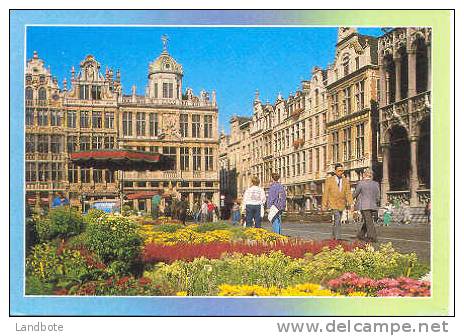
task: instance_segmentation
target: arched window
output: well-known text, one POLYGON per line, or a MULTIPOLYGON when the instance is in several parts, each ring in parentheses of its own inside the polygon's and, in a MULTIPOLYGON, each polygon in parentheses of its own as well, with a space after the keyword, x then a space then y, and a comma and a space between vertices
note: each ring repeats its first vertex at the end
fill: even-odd
POLYGON ((38 99, 41 100, 46 100, 47 98, 46 89, 43 87, 41 87, 38 92, 38 99))
POLYGON ((25 99, 28 100, 32 100, 33 98, 33 89, 30 87, 26 87, 25 94, 25 99))
POLYGON ((347 76, 349 72, 349 56, 347 55, 343 57, 343 63, 342 61, 343 71, 343 76, 347 76))

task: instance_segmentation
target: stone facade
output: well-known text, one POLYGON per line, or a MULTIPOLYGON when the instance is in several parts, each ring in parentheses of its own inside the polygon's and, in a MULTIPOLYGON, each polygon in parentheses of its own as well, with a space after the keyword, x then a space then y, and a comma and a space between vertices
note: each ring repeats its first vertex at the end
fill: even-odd
POLYGON ((431 103, 431 28, 410 27, 393 29, 379 39, 378 57, 380 62, 380 141, 382 149, 382 166, 383 170, 382 189, 382 203, 387 201, 405 203, 414 206, 424 206, 430 199, 430 125, 431 103))
MULTIPOLYGON (((174 170, 161 172, 124 172, 124 191, 126 195, 164 189, 165 193, 181 193, 187 196, 190 204, 206 197, 219 205, 219 182, 218 153, 219 149, 218 122, 218 110, 215 91, 210 94, 202 90, 199 96, 195 96, 192 89, 187 88, 183 94, 182 87, 183 68, 169 55, 165 43, 162 54, 149 65, 148 82, 145 95, 138 96, 134 85, 131 95, 123 95, 119 71, 114 74, 112 69, 106 69, 104 76, 96 59, 90 55, 81 62, 78 73, 72 67, 70 85, 64 79, 62 90, 36 53, 27 63, 25 78, 26 114, 26 197, 29 205, 50 205, 54 192, 62 191, 70 198, 72 205, 81 206, 85 198, 86 205, 98 200, 116 200, 120 186, 120 176, 105 170, 76 168, 68 161, 69 153, 80 150, 120 148, 164 153, 175 158, 176 165, 174 170)), ((149 197, 142 196, 126 202, 137 210, 150 211, 149 197)))
MULTIPOLYGON (((245 180, 239 180, 235 188, 233 179, 229 179, 225 190, 237 190, 238 198, 249 185, 249 180, 252 175, 258 176, 266 190, 271 182, 271 173, 275 171, 280 174, 282 183, 287 187, 288 202, 287 210, 293 212, 316 210, 320 208, 325 179, 332 170, 335 163, 340 162, 345 166, 347 175, 354 186, 365 168, 373 168, 376 172, 380 170, 377 163, 378 108, 376 104, 378 91, 377 38, 361 35, 353 28, 341 27, 339 32, 334 63, 323 69, 316 67, 312 70, 310 79, 302 81, 300 89, 286 99, 279 95, 273 104, 262 104, 257 93, 253 103, 253 113, 250 121, 245 123, 243 132, 238 125, 239 118, 231 118, 231 136, 223 135, 222 139, 228 144, 221 144, 221 158, 224 167, 229 167, 229 173, 240 165, 241 170, 236 169, 237 176, 243 176, 245 180)), ((228 176, 227 171, 221 176, 228 176)))

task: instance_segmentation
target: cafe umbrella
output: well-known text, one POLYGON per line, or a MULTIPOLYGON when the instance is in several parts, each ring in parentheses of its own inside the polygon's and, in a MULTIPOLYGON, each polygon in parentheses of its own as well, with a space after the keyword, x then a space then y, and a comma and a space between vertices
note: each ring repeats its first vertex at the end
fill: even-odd
POLYGON ((147 152, 123 149, 113 149, 111 150, 100 150, 78 151, 70 154, 70 162, 82 168, 107 169, 111 171, 118 171, 119 181, 119 195, 122 208, 124 196, 124 171, 161 171, 174 169, 174 160, 162 154, 158 153, 147 152))

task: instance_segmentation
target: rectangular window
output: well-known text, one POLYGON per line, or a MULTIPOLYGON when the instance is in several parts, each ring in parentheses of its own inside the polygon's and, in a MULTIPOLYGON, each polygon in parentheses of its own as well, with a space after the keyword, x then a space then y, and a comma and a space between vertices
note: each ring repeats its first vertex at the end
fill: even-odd
POLYGON ((35 135, 31 134, 26 134, 25 137, 25 152, 28 153, 34 153, 35 151, 35 135))
POLYGON ((43 182, 49 180, 49 163, 45 163, 39 162, 38 165, 38 180, 43 182))
POLYGON ((90 112, 88 111, 81 111, 80 114, 80 127, 83 128, 89 128, 90 126, 90 112))
POLYGON ((301 162, 302 170, 302 174, 306 174, 306 152, 304 151, 301 152, 302 158, 302 164, 301 162))
POLYGON ((80 139, 80 149, 81 151, 85 151, 90 150, 90 136, 81 136, 80 139))
POLYGON ((301 173, 301 169, 300 164, 301 164, 300 159, 300 152, 296 153, 296 174, 298 177, 301 173))
POLYGON ((94 167, 93 172, 93 182, 96 183, 103 183, 103 170, 101 169, 95 169, 94 167))
POLYGON ((212 116, 210 115, 205 115, 204 118, 204 137, 207 138, 211 138, 213 137, 212 124, 212 116))
POLYGON ((348 87, 344 89, 344 111, 345 115, 350 113, 352 112, 351 107, 351 87, 348 87))
POLYGON ((48 126, 48 111, 46 110, 39 110, 38 113, 38 125, 41 126, 48 126))
POLYGON ((154 97, 157 98, 158 98, 158 83, 154 83, 154 97))
POLYGON ((320 149, 318 148, 316 148, 315 153, 315 160, 316 168, 316 172, 319 172, 320 170, 320 149))
POLYGON ((71 135, 72 136, 67 136, 67 151, 68 153, 72 153, 78 150, 77 141, 77 136, 71 135))
POLYGON ((339 114, 338 96, 338 94, 336 93, 331 96, 331 105, 332 115, 335 117, 333 118, 337 118, 339 114))
POLYGON ((107 170, 105 170, 105 179, 106 183, 114 183, 115 181, 115 171, 107 170))
POLYGON ((62 136, 58 135, 52 135, 51 138, 51 152, 57 154, 61 153, 62 151, 62 140, 63 140, 62 136))
POLYGON ((92 138, 92 149, 102 149, 103 147, 103 136, 98 136, 94 135, 92 138))
POLYGON ((29 108, 27 108, 25 114, 25 121, 27 126, 31 126, 34 125, 34 110, 29 108))
POLYGON ((100 100, 101 98, 101 87, 96 85, 92 85, 91 87, 92 93, 91 91, 92 99, 95 100, 100 100))
POLYGON ((188 137, 188 115, 186 114, 180 114, 180 133, 183 138, 188 137))
POLYGON ((350 160, 351 156, 351 127, 350 127, 343 129, 343 159, 346 161, 350 160))
POLYGON ((108 129, 113 129, 114 127, 114 112, 105 112, 105 122, 104 127, 108 129))
POLYGON ((365 81, 363 80, 356 84, 356 104, 357 110, 361 110, 363 109, 365 105, 364 98, 364 93, 365 81))
POLYGON ((171 169, 176 170, 177 168, 177 147, 163 147, 163 155, 167 156, 168 158, 172 160, 173 168, 171 169))
POLYGON ((151 137, 159 135, 158 134, 158 114, 154 113, 150 113, 149 116, 149 134, 151 137))
POLYGON ((150 146, 149 149, 150 152, 154 153, 158 153, 159 151, 159 147, 157 146, 150 146))
POLYGON ((193 149, 192 147, 193 163, 193 170, 196 171, 200 171, 201 169, 201 148, 195 147, 193 149))
POLYGON ((325 134, 326 134, 327 126, 327 113, 323 113, 322 116, 322 133, 325 134))
POLYGON ((92 127, 98 129, 102 128, 102 112, 98 111, 93 111, 92 114, 92 127))
POLYGON ((48 153, 49 149, 49 136, 47 135, 37 135, 37 151, 40 153, 48 153))
POLYGON ((360 68, 359 57, 358 55, 356 58, 355 56, 355 69, 358 70, 360 68))
POLYGON ((333 158, 333 162, 336 163, 339 161, 339 136, 338 131, 336 131, 332 133, 332 144, 333 158))
POLYGON ((210 171, 213 170, 213 148, 206 148, 204 149, 205 159, 205 169, 206 171, 210 171))
POLYGON ((78 183, 78 167, 73 164, 69 163, 71 164, 68 164, 68 179, 69 183, 78 183))
POLYGON ((315 119, 315 135, 316 137, 320 136, 320 127, 319 116, 316 116, 315 119))
POLYGON ((83 183, 90 183, 90 168, 80 168, 80 182, 83 183))
POLYGON ((61 126, 61 111, 56 110, 52 110, 51 113, 51 126, 61 126))
POLYGON ((364 138, 364 123, 360 124, 359 123, 356 127, 356 155, 357 159, 360 159, 364 157, 364 145, 365 147, 364 138))
POLYGON ((185 147, 181 147, 180 150, 180 160, 181 170, 185 171, 188 170, 189 170, 189 148, 185 147))
POLYGON ((163 98, 173 98, 173 83, 163 83, 163 98))
POLYGON ((192 115, 192 137, 195 138, 199 138, 200 136, 200 115, 192 115))
POLYGON ((104 141, 104 148, 107 149, 111 149, 115 148, 115 136, 105 136, 104 141))
POLYGON ((308 150, 308 167, 309 169, 308 171, 310 174, 313 170, 312 152, 312 150, 308 150))
POLYGON ((70 128, 76 128, 77 112, 74 110, 70 110, 68 111, 67 112, 67 127, 70 128))
POLYGON ((132 136, 132 112, 124 112, 123 115, 123 135, 126 136, 132 136))
POLYGON ((51 165, 51 180, 55 182, 59 182, 62 181, 63 178, 62 173, 62 164, 60 163, 52 162, 51 165))
POLYGON ((37 180, 36 171, 36 169, 37 167, 35 162, 26 162, 26 174, 25 178, 27 182, 33 182, 37 180))
POLYGON ((91 86, 89 85, 80 85, 79 88, 79 99, 86 100, 91 99, 91 94, 90 89, 91 91, 91 86))
POLYGON ((141 112, 137 112, 136 117, 136 132, 137 136, 145 136, 146 124, 145 113, 141 112))

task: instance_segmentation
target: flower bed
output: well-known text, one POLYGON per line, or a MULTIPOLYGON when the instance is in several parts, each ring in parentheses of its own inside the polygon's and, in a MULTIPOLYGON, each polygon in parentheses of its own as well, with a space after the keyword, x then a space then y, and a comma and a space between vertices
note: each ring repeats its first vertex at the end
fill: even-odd
POLYGON ((377 251, 370 245, 332 241, 306 241, 291 239, 262 229, 234 227, 225 223, 208 223, 186 226, 170 221, 165 221, 155 224, 132 216, 110 215, 94 210, 81 218, 64 210, 55 212, 35 222, 36 226, 42 230, 41 243, 32 244, 26 259, 26 293, 38 295, 139 295, 240 296, 430 296, 430 282, 416 279, 429 279, 429 268, 419 263, 415 254, 402 254, 395 251, 391 244, 383 244, 377 251), (73 226, 66 223, 68 216, 74 222, 73 226))
POLYGON ((302 258, 306 253, 317 254, 325 247, 332 249, 338 246, 342 247, 344 251, 351 251, 355 248, 364 246, 360 243, 355 243, 339 242, 331 240, 327 241, 312 241, 290 240, 284 241, 282 240, 271 243, 259 242, 219 242, 196 244, 195 245, 184 243, 170 245, 150 243, 144 247, 142 254, 142 261, 145 263, 153 263, 160 262, 171 263, 178 260, 189 261, 193 261, 195 258, 204 257, 208 259, 218 259, 226 253, 234 253, 258 255, 275 251, 279 251, 288 256, 294 258, 302 258))
POLYGON ((366 293, 367 296, 430 296, 430 282, 426 281, 417 280, 405 277, 399 277, 395 279, 389 278, 385 278, 378 280, 359 276, 355 273, 346 273, 341 276, 327 282, 327 287, 332 290, 344 295, 349 295, 350 293, 359 292, 366 293))

